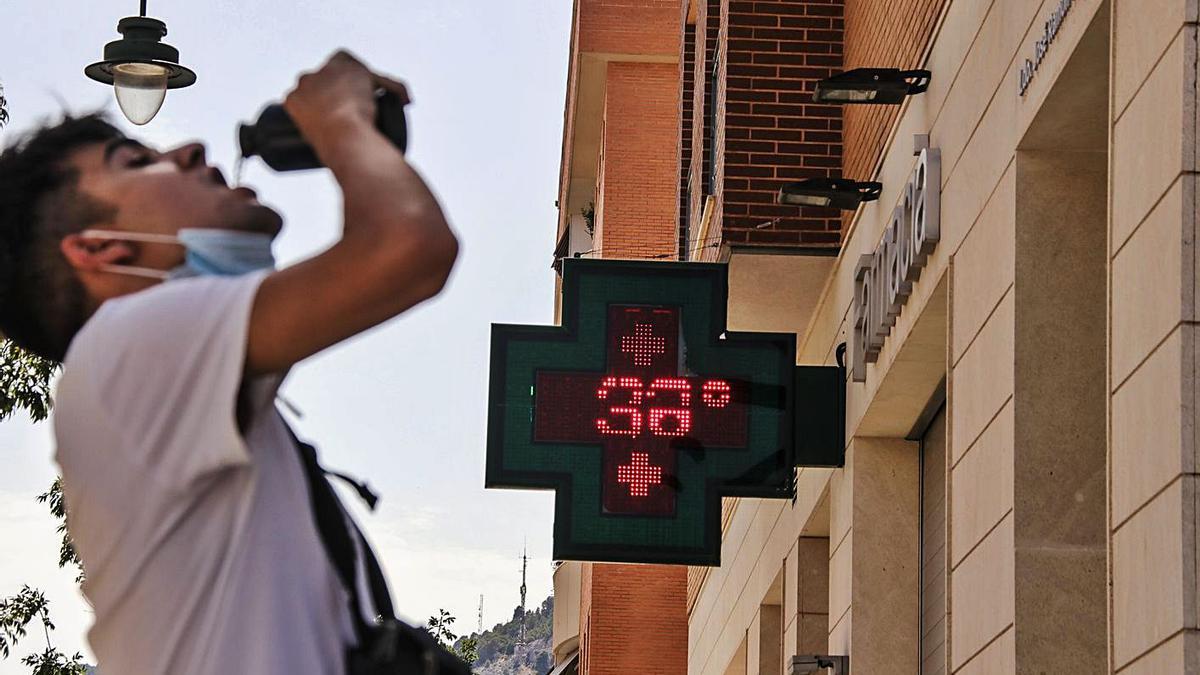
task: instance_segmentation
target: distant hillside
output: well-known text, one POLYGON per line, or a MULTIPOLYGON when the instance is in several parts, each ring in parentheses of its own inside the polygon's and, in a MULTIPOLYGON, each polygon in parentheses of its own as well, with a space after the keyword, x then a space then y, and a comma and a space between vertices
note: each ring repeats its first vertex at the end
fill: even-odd
POLYGON ((525 619, 526 643, 520 645, 521 608, 514 608, 512 621, 498 625, 483 633, 463 637, 475 637, 478 641, 479 658, 472 667, 475 675, 546 675, 554 665, 551 645, 553 598, 549 597, 537 608, 527 612, 525 619))

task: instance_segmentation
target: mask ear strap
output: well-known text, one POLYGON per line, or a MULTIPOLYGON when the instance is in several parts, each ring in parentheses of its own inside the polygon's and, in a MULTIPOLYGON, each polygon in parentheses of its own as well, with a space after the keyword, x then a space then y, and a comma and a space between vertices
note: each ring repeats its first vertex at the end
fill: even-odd
POLYGON ((147 243, 169 244, 182 245, 177 236, 172 235, 111 230, 90 229, 80 232, 81 236, 91 239, 115 239, 147 243))
POLYGON ((106 264, 99 267, 100 271, 104 272, 137 276, 162 281, 172 278, 169 272, 151 268, 135 266, 118 265, 106 264))
MULTIPOLYGON (((80 232, 80 236, 91 239, 114 239, 147 243, 180 245, 178 238, 172 235, 97 229, 88 229, 80 232)), ((162 281, 170 279, 170 273, 158 269, 136 266, 106 264, 99 267, 101 271, 110 273, 130 275, 162 281)))

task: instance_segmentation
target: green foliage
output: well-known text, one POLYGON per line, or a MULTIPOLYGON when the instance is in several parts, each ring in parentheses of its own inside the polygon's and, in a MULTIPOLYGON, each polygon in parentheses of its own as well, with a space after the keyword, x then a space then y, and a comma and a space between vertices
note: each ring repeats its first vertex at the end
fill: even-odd
POLYGON ((446 609, 439 609, 439 615, 430 617, 427 622, 426 631, 436 639, 440 645, 446 646, 453 644, 457 637, 449 628, 457 620, 446 609))
POLYGON ((46 642, 46 651, 25 656, 21 662, 32 669, 32 675, 84 675, 87 669, 80 652, 68 657, 51 646, 48 633, 55 628, 50 618, 48 603, 43 593, 24 585, 17 595, 0 600, 0 653, 5 659, 11 655, 11 651, 22 638, 26 637, 29 624, 36 622, 41 623, 46 642))
POLYGON ((0 600, 0 655, 7 658, 18 641, 25 636, 27 625, 36 619, 40 619, 47 631, 54 628, 49 618, 47 600, 42 592, 25 585, 17 595, 0 600))
POLYGON ((40 654, 32 654, 22 659, 22 663, 32 668, 31 675, 85 675, 88 671, 88 667, 83 661, 82 654, 77 652, 69 658, 61 652, 51 647, 47 647, 45 651, 40 654))
POLYGON ((7 108, 7 101, 4 95, 3 85, 0 85, 0 128, 3 128, 7 123, 9 119, 9 114, 7 108))
POLYGON ((474 637, 463 637, 456 642, 453 648, 453 652, 463 661, 468 664, 474 664, 478 659, 478 639, 474 637))
POLYGON ((52 514, 59 522, 56 530, 61 536, 61 540, 58 565, 61 569, 73 564, 77 569, 76 582, 82 584, 85 578, 82 563, 78 556, 66 527, 66 509, 62 491, 62 480, 59 476, 46 492, 38 495, 37 500, 41 503, 47 503, 52 514))
MULTIPOLYGON (((27 655, 20 662, 30 668, 32 675, 84 675, 88 670, 79 652, 69 657, 52 646, 49 636, 54 627, 50 617, 48 603, 43 593, 24 585, 17 595, 0 600, 0 657, 7 659, 20 640, 26 637, 28 626, 35 622, 41 624, 46 645, 44 651, 27 655)), ((7 340, 0 339, 0 422, 22 409, 36 422, 46 420, 51 408, 50 385, 59 365, 25 352, 7 340)), ((38 500, 49 505, 51 513, 60 521, 58 531, 62 534, 59 567, 74 563, 79 569, 77 580, 83 580, 82 567, 66 530, 66 508, 63 500, 61 479, 57 479, 38 500)), ((4 97, 0 88, 0 128, 7 120, 4 97)))
POLYGON ((425 630, 437 640, 439 644, 447 648, 467 664, 472 664, 477 658, 477 642, 474 638, 468 637, 458 638, 449 628, 457 619, 445 609, 439 609, 439 615, 429 617, 425 630))
MULTIPOLYGON (((521 636, 521 607, 516 607, 511 621, 498 625, 476 637, 477 641, 478 658, 475 662, 475 666, 483 666, 503 655, 513 655, 521 636)), ((548 642, 552 632, 553 622, 553 597, 548 597, 538 608, 525 612, 525 639, 528 644, 544 639, 548 642)))
POLYGON ((590 202, 587 207, 585 207, 581 210, 581 214, 585 219, 585 230, 589 236, 594 236, 595 228, 595 207, 594 202, 590 202))
POLYGON ((0 340, 0 421, 5 420, 18 410, 25 410, 35 422, 43 421, 48 416, 52 404, 50 390, 51 380, 58 368, 57 363, 40 358, 21 349, 8 340, 0 340))

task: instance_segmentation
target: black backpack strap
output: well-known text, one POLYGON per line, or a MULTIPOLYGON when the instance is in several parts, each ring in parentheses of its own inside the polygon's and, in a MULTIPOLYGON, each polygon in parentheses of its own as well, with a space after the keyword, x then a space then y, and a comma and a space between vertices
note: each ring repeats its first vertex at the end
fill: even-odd
POLYGON ((469 667, 442 646, 424 630, 408 626, 397 620, 383 573, 372 549, 341 504, 318 461, 314 446, 299 440, 289 427, 289 432, 295 442, 308 485, 313 515, 322 544, 347 594, 358 645, 346 653, 348 672, 357 675, 470 675, 469 667), (359 542, 368 584, 378 620, 373 626, 365 620, 357 587, 357 554, 354 543, 355 536, 359 542))
POLYGON ((392 609, 385 582, 378 587, 373 578, 377 575, 383 581, 382 573, 368 543, 361 536, 356 527, 352 530, 349 519, 317 460, 316 451, 312 445, 299 440, 289 428, 289 432, 295 442, 308 485, 313 515, 322 544, 348 597, 352 619, 360 644, 367 644, 371 631, 365 619, 357 588, 356 554, 353 537, 358 537, 363 551, 377 611, 383 618, 393 618, 392 609))
POLYGON ((388 586, 380 565, 372 549, 353 520, 348 519, 361 545, 361 550, 364 556, 364 565, 367 576, 367 583, 376 612, 381 619, 387 620, 394 619, 395 615, 388 586))

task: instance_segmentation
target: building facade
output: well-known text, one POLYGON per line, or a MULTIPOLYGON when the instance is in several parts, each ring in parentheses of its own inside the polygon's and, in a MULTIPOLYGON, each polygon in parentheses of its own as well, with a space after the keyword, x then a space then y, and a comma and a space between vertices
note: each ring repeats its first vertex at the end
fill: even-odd
POLYGON ((555 657, 583 674, 781 675, 797 654, 849 655, 853 673, 1200 673, 1200 551, 1197 470, 1197 309, 1196 199, 1200 10, 1195 0, 576 0, 565 121, 556 260, 569 256, 727 262, 730 329, 795 332, 800 364, 833 364, 839 344, 849 345, 845 467, 798 469, 796 500, 725 499, 720 568, 563 563, 555 576, 555 657), (928 90, 896 106, 814 104, 815 82, 856 67, 923 68, 932 73, 928 90), (817 176, 882 182, 880 198, 849 211, 780 205, 775 197, 785 183, 817 176))

